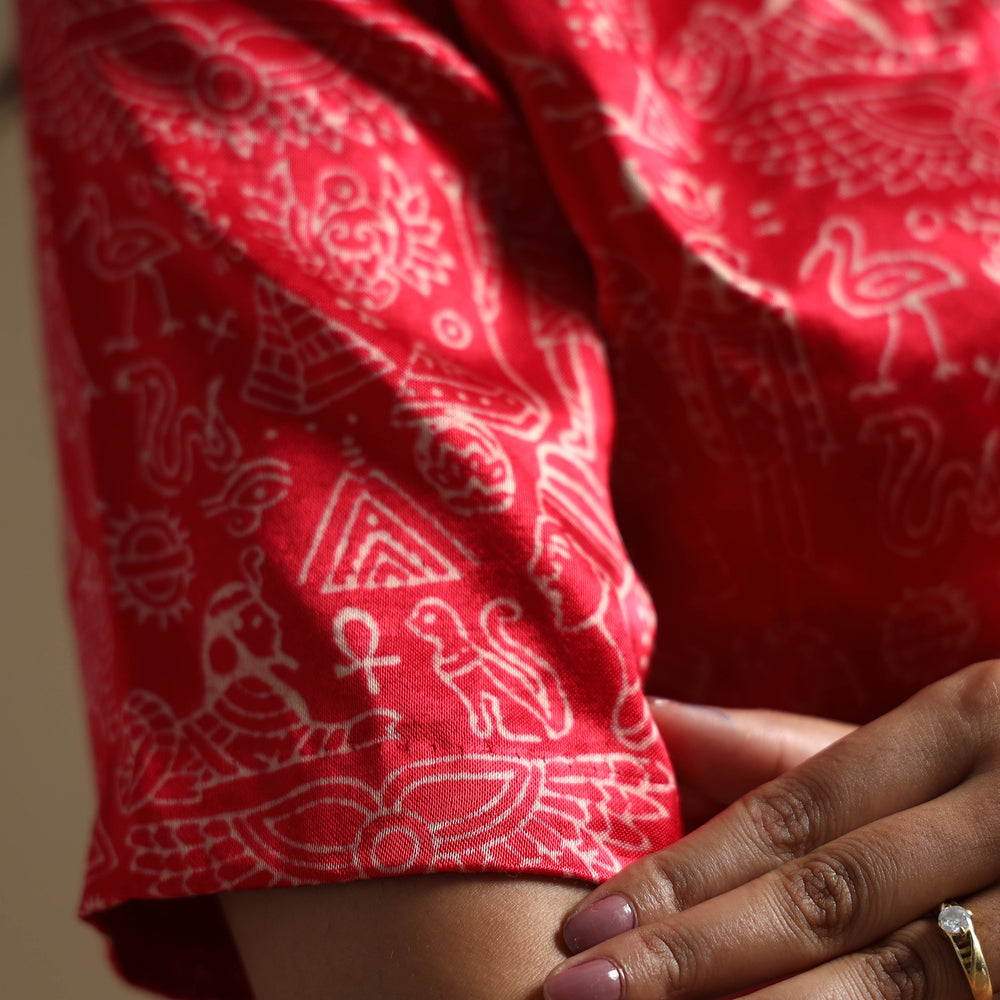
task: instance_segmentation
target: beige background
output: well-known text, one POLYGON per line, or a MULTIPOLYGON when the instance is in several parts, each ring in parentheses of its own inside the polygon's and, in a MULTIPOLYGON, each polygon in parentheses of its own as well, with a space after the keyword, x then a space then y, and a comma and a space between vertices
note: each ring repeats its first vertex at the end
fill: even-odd
MULTIPOLYGON (((31 259, 21 115, 0 114, 0 471, 0 616, 5 638, 2 696, 0 700, 0 916, 0 995, 18 1000, 104 1000, 153 995, 123 986, 106 960, 102 936, 75 916, 83 875, 93 796, 81 694, 60 576, 55 469, 41 375, 31 259)), ((12 48, 12 0, 0 0, 0 50, 5 61, 12 48)))

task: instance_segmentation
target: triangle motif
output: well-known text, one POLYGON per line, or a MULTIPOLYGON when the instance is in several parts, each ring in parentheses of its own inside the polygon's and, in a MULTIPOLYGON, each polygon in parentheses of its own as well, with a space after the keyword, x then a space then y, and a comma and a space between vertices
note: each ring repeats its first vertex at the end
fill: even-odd
POLYGON ((459 579, 459 574, 454 565, 428 543, 399 517, 367 492, 357 497, 329 573, 321 587, 322 594, 351 589, 377 589, 433 583, 459 579))
POLYGON ((379 479, 371 478, 366 482, 346 473, 336 487, 314 538, 312 550, 300 575, 300 583, 318 583, 320 593, 327 594, 360 589, 376 590, 424 585, 459 580, 461 575, 456 563, 446 552, 457 554, 459 548, 438 525, 400 493, 379 479))

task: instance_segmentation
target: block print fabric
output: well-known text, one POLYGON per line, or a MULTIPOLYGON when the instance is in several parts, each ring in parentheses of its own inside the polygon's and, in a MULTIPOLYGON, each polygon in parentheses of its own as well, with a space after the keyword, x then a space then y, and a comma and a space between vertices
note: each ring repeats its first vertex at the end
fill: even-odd
POLYGON ((1000 276, 1000 14, 988 0, 804 0, 650 3, 645 0, 412 0, 20 0, 22 60, 28 102, 46 347, 65 495, 65 555, 88 708, 98 803, 79 914, 105 931, 124 976, 168 996, 245 1000, 250 994, 213 893, 432 872, 521 872, 600 880, 680 835, 673 773, 645 706, 644 692, 868 720, 936 677, 998 651, 1000 362, 995 344, 1000 276))

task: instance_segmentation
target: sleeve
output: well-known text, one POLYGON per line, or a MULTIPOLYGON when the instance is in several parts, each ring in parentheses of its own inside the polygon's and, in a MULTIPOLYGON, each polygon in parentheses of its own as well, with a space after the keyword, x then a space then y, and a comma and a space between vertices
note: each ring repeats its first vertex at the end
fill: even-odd
POLYGON ((45 340, 65 499, 65 560, 87 704, 98 802, 79 914, 107 935, 114 965, 127 980, 172 997, 250 997, 213 893, 434 872, 519 872, 599 880, 680 835, 673 777, 641 692, 655 632, 654 610, 617 531, 607 483, 615 412, 588 264, 547 185, 523 122, 489 72, 473 62, 455 16, 437 2, 98 0, 21 0, 20 23, 31 141, 45 340))

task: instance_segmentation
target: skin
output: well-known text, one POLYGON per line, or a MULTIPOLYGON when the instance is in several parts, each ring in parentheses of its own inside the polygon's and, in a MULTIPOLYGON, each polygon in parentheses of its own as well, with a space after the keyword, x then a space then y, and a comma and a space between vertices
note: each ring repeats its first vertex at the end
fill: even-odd
POLYGON ((366 882, 226 893, 218 896, 258 1000, 366 1000, 370 997, 417 1000, 541 1000, 541 983, 547 970, 566 955, 558 933, 562 918, 593 886, 553 879, 437 875, 384 879, 366 882))
MULTIPOLYGON (((987 963, 1000 970, 1000 661, 974 665, 923 690, 894 711, 852 732, 741 797, 706 824, 662 852, 644 858, 598 888, 569 915, 612 893, 626 898, 637 915, 637 928, 591 946, 553 972, 598 959, 610 961, 620 972, 624 1000, 695 1000, 745 992, 756 1000, 953 1000, 972 996, 952 947, 932 918, 940 901, 959 900, 972 911, 987 963)), ((753 723, 734 712, 731 727, 704 710, 698 720, 688 713, 688 742, 666 734, 685 781, 721 805, 729 795, 708 774, 736 767, 744 781, 756 765, 764 776, 775 739, 753 758, 753 723), (748 760, 732 755, 741 746, 748 760)), ((784 729, 802 734, 815 725, 818 746, 827 723, 794 717, 784 729)), ((575 1000, 556 988, 554 976, 547 981, 546 997, 575 1000)), ((680 708, 660 708, 678 728, 680 708)), ((793 754, 769 770, 793 761, 793 754)))
MULTIPOLYGON (((219 894, 219 899, 258 1000, 336 1000, 372 996, 442 1000, 541 1000, 544 974, 567 955, 559 930, 563 918, 594 888, 579 882, 515 877, 427 876, 330 885, 219 894)), ((721 713, 711 710, 693 710, 671 703, 654 703, 653 712, 673 751, 674 764, 692 809, 691 822, 699 822, 765 779, 787 769, 842 735, 849 727, 770 712, 721 713), (727 768, 716 767, 718 757, 730 761, 727 768)))
POLYGON ((929 917, 943 899, 959 899, 972 910, 987 961, 1000 968, 1000 729, 1000 662, 977 664, 924 690, 895 711, 864 727, 768 711, 735 711, 653 702, 653 712, 671 752, 694 832, 669 848, 636 863, 592 892, 573 883, 529 879, 432 876, 347 885, 229 894, 221 899, 260 1000, 356 997, 538 999, 539 967, 560 951, 553 927, 608 894, 623 895, 638 913, 638 927, 558 963, 552 974, 596 958, 610 960, 622 973, 624 1000, 716 998, 739 992, 760 1000, 963 1000, 971 994, 950 944, 929 917))

